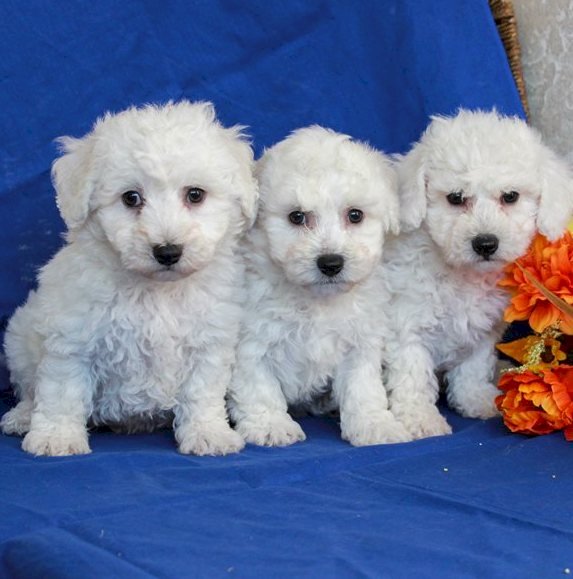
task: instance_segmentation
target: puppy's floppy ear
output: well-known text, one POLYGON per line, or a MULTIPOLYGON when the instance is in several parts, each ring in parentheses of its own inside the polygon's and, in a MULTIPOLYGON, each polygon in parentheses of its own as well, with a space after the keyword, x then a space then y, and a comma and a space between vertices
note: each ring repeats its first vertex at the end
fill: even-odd
POLYGON ((239 194, 242 213, 245 219, 245 229, 250 229, 254 223, 257 215, 258 207, 259 194, 257 181, 254 175, 255 164, 253 151, 243 132, 244 127, 237 126, 227 129, 232 135, 232 150, 237 162, 238 168, 232 177, 232 185, 239 194))
POLYGON ((377 152, 378 169, 379 169, 378 181, 382 183, 387 183, 390 195, 385 200, 384 226, 386 231, 396 235, 400 234, 400 209, 398 193, 399 189, 399 185, 397 171, 386 155, 377 152))
POLYGON ((51 173, 54 186, 56 190, 56 202, 62 217, 69 230, 80 228, 87 218, 89 213, 89 200, 94 188, 94 183, 90 176, 90 165, 93 146, 92 140, 89 136, 82 139, 77 139, 69 137, 62 137, 56 140, 64 154, 53 163, 51 173))
POLYGON ((573 210, 573 176, 570 168, 551 151, 547 150, 544 161, 540 168, 541 185, 540 196, 540 203, 537 218, 537 226, 540 232, 551 241, 558 239, 564 232, 572 216, 573 210))
POLYGON ((424 144, 417 144, 406 156, 394 156, 396 170, 398 174, 399 188, 400 219, 402 231, 406 232, 415 230, 420 226, 426 214, 427 203, 426 198, 426 186, 424 144))
POLYGON ((388 202, 387 207, 387 230, 394 235, 398 235, 401 231, 400 214, 400 207, 398 194, 397 179, 396 175, 396 184, 394 188, 394 193, 388 202))

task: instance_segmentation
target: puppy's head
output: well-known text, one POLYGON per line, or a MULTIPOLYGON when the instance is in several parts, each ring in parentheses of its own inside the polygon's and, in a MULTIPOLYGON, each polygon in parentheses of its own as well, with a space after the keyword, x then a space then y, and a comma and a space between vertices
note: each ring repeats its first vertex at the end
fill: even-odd
POLYGON ((265 249, 290 282, 307 288, 320 295, 335 293, 346 290, 365 279, 372 271, 380 259, 385 234, 389 231, 397 232, 399 216, 396 176, 389 162, 383 155, 364 144, 352 141, 350 137, 316 126, 296 131, 289 137, 265 152, 257 166, 261 195, 261 210, 257 226, 265 232, 265 249))
POLYGON ((483 270, 496 269, 524 254, 537 229, 552 241, 563 233, 573 210, 573 180, 567 167, 541 141, 539 134, 517 118, 504 117, 494 112, 471 112, 462 110, 453 118, 434 117, 422 138, 407 155, 399 160, 401 218, 403 230, 411 230, 423 224, 441 251, 446 262, 453 266, 469 265, 483 270))
POLYGON ((72 235, 84 229, 102 236, 119 256, 123 267, 157 280, 172 280, 187 276, 210 262, 223 240, 235 237, 254 221, 258 193, 253 173, 253 154, 239 127, 225 128, 216 120, 213 106, 208 103, 183 102, 159 107, 132 108, 116 115, 108 114, 96 123, 91 133, 81 139, 65 137, 59 140, 65 154, 54 163, 52 173, 60 212, 72 235))

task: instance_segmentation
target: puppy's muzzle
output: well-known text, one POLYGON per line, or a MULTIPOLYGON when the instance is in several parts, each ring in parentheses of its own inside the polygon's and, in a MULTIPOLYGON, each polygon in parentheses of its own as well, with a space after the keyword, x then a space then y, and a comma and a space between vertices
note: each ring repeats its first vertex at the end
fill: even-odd
POLYGON ((318 268, 325 276, 332 277, 336 275, 343 269, 344 265, 344 259, 342 255, 336 254, 325 254, 318 257, 316 262, 318 268))
POLYGON ((158 263, 164 266, 170 266, 176 264, 179 260, 183 252, 183 245, 168 244, 166 245, 157 245, 153 246, 153 256, 158 263))
POLYGON ((472 239, 472 247, 475 253, 481 256, 486 260, 490 258, 497 250, 499 245, 499 239, 495 235, 489 234, 480 234, 472 239))

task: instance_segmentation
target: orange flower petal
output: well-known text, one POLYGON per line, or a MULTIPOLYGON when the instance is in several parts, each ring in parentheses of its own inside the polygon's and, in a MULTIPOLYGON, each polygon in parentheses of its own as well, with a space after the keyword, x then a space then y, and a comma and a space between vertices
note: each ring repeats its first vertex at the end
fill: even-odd
POLYGON ((551 304, 547 302, 538 302, 532 312, 529 319, 529 323, 533 330, 540 333, 550 326, 555 324, 560 317, 560 311, 551 304))
POLYGON ((525 362, 527 351, 529 344, 529 338, 523 338, 509 343, 503 343, 497 344, 497 349, 506 355, 515 360, 521 364, 525 362))
MULTIPOLYGON (((504 318, 508 321, 530 319, 530 324, 534 330, 541 331, 559 318, 564 318, 562 329, 570 333, 573 327, 573 315, 557 314, 548 305, 539 305, 549 299, 548 291, 569 305, 573 305, 573 235, 567 231, 562 238, 551 243, 540 234, 535 237, 527 253, 518 260, 519 265, 511 264, 504 269, 504 277, 498 284, 513 293, 511 305, 507 309, 504 318)), ((557 310, 560 305, 553 299, 555 305, 551 306, 557 310)))
POLYGON ((528 371, 520 372, 509 372, 503 375, 500 381, 500 388, 504 393, 496 398, 496 405, 501 412, 505 423, 511 431, 532 434, 543 434, 561 429, 567 429, 566 436, 573 438, 573 366, 567 365, 561 365, 550 370, 545 368, 538 374, 528 371))

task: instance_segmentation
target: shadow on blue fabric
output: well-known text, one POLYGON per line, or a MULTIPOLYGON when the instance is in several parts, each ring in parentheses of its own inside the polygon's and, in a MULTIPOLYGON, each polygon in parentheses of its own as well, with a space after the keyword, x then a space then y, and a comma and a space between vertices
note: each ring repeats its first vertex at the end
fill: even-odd
MULTIPOLYGON (((303 418, 307 441, 286 449, 248 448, 238 456, 202 459, 177 455, 171 432, 129 436, 97 431, 91 438, 93 454, 81 457, 40 459, 22 453, 19 439, 0 435, 0 576, 23 578, 168 577, 552 577, 573 569, 572 476, 571 450, 559 434, 532 439, 507 433, 500 420, 482 421, 463 419, 447 412, 455 434, 406 444, 353 448, 342 441, 335 419, 303 418)), ((49 177, 57 135, 83 135, 99 115, 131 105, 188 98, 213 101, 224 124, 248 124, 258 153, 298 127, 316 122, 352 135, 390 153, 403 152, 418 138, 432 114, 449 114, 461 106, 524 114, 486 0, 115 0, 3 2, 0 24, 0 159, 0 253, 1 257, 0 316, 5 320, 33 286, 37 270, 60 247, 63 224, 58 216, 49 177)), ((5 368, 0 378, 4 396, 2 413, 10 402, 5 368)))

